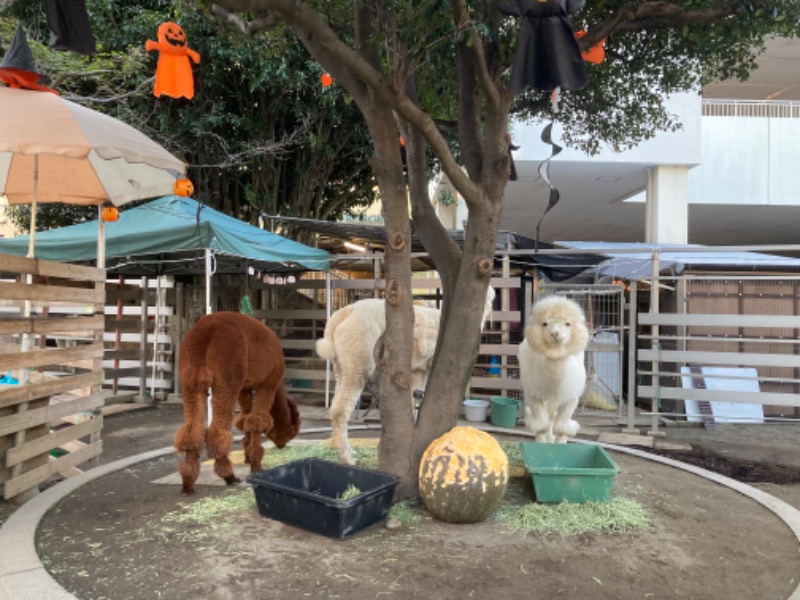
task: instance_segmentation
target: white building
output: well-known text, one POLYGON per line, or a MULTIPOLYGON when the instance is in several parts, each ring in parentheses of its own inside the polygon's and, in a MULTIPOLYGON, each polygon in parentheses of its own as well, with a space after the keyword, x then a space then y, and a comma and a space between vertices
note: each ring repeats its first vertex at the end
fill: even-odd
MULTIPOLYGON (((683 127, 679 132, 661 134, 631 150, 621 153, 606 150, 593 157, 567 148, 550 162, 550 179, 562 197, 543 219, 540 231, 542 241, 602 241, 731 245, 800 244, 800 40, 772 40, 748 82, 728 81, 705 87, 702 96, 684 94, 670 98, 669 109, 680 117, 683 127)), ((551 148, 539 140, 545 123, 532 125, 514 124, 513 141, 521 148, 513 154, 520 180, 508 182, 501 228, 536 238, 536 227, 548 203, 549 189, 538 175, 538 165, 550 155, 551 148)), ((460 227, 466 215, 462 200, 457 207, 437 207, 446 225, 460 227)), ((559 142, 559 130, 556 123, 553 140, 559 142)))

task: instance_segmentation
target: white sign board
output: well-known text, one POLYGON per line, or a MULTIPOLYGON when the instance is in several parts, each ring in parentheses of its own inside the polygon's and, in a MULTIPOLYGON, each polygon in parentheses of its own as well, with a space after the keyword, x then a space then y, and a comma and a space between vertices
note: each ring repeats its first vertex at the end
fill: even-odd
MULTIPOLYGON (((755 368, 721 367, 701 367, 705 389, 719 391, 760 392, 757 372, 755 368)), ((764 423, 763 406, 760 404, 713 401, 710 404, 715 422, 723 423, 764 423)), ((701 422, 702 418, 700 412, 699 401, 686 399, 685 406, 688 422, 701 422)), ((689 367, 682 367, 682 386, 686 389, 694 389, 693 381, 689 367)))

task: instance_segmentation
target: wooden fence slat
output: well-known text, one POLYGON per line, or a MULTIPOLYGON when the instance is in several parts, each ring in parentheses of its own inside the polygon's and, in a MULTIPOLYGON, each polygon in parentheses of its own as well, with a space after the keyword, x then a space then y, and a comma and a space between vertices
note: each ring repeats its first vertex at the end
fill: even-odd
POLYGON ((105 398, 103 393, 76 398, 78 399, 58 403, 58 404, 36 409, 32 409, 22 413, 18 413, 0 418, 0 436, 3 436, 32 428, 72 414, 88 411, 103 406, 105 398))
POLYGON ((496 310, 491 312, 489 319, 490 322, 517 322, 521 321, 521 311, 506 311, 496 310))
POLYGON ((103 342, 72 347, 38 350, 10 355, 0 355, 0 371, 27 368, 34 368, 48 365, 67 364, 80 360, 102 358, 103 354, 103 342))
POLYGON ((746 403, 781 406, 800 406, 800 394, 786 394, 766 392, 740 392, 724 390, 709 390, 682 388, 643 386, 637 386, 637 394, 642 397, 672 400, 680 400, 691 399, 703 401, 716 401, 736 403, 746 403))
POLYGON ((637 351, 637 358, 641 361, 651 361, 685 363, 697 363, 703 365, 766 366, 800 368, 800 356, 792 355, 726 352, 652 350, 648 349, 637 351))
POLYGON ((282 339, 281 344, 282 348, 286 349, 313 350, 316 348, 316 340, 286 339, 282 339))
POLYGON ((103 304, 105 300, 105 290, 87 289, 50 285, 8 283, 0 282, 0 297, 10 300, 30 300, 34 302, 53 302, 75 304, 103 304))
POLYGON ((662 313, 639 313, 639 325, 682 326, 723 327, 752 327, 775 328, 800 328, 800 316, 782 315, 764 315, 740 314, 736 315, 728 314, 684 314, 662 313))
POLYGON ((18 494, 50 479, 55 473, 59 473, 84 462, 101 454, 102 450, 102 440, 101 440, 73 453, 68 454, 49 463, 26 472, 17 477, 7 480, 4 484, 4 496, 6 500, 12 498, 18 494))
POLYGON ((470 385, 472 389, 481 388, 503 390, 522 390, 521 380, 517 379, 498 377, 487 377, 473 376, 470 380, 470 385))
POLYGON ((519 344, 481 344, 479 347, 479 354, 488 355, 498 355, 517 356, 519 347, 519 344))
POLYGON ((11 334, 39 334, 82 331, 103 328, 103 315, 90 315, 92 316, 47 317, 26 319, 18 318, 0 319, 0 334, 6 335, 11 334))
POLYGON ((106 271, 98 268, 64 263, 33 258, 19 257, 3 254, 2 266, 0 272, 7 273, 30 274, 60 278, 102 282, 106 280, 106 271))
POLYGON ((50 435, 39 437, 20 446, 8 449, 6 455, 6 467, 10 467, 73 441, 102 429, 103 423, 103 416, 99 415, 87 421, 52 432, 50 435))
POLYGON ((52 380, 39 383, 26 385, 12 386, 0 391, 0 408, 11 406, 45 397, 68 392, 75 389, 97 385, 102 381, 102 372, 90 372, 76 375, 71 375, 52 380))

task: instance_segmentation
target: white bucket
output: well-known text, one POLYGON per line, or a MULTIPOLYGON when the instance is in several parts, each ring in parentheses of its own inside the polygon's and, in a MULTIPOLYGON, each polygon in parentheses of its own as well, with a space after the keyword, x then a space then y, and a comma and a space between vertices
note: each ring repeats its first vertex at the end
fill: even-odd
POLYGON ((469 399, 463 401, 465 416, 466 420, 476 422, 485 422, 487 418, 487 411, 489 404, 487 400, 469 399))

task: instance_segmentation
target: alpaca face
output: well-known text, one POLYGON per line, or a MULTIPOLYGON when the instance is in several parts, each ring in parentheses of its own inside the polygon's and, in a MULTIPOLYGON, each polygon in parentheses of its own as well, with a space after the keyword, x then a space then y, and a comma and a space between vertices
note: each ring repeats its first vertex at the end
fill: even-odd
POLYGON ((531 323, 526 329, 526 337, 530 345, 536 350, 543 353, 550 358, 560 358, 583 351, 588 341, 588 332, 583 312, 579 305, 573 301, 563 297, 551 296, 540 301, 535 305, 531 319, 531 323))
POLYGON ((545 320, 540 322, 540 326, 542 330, 543 339, 547 345, 560 346, 567 342, 571 336, 571 321, 561 321, 554 319, 552 320, 545 320))

